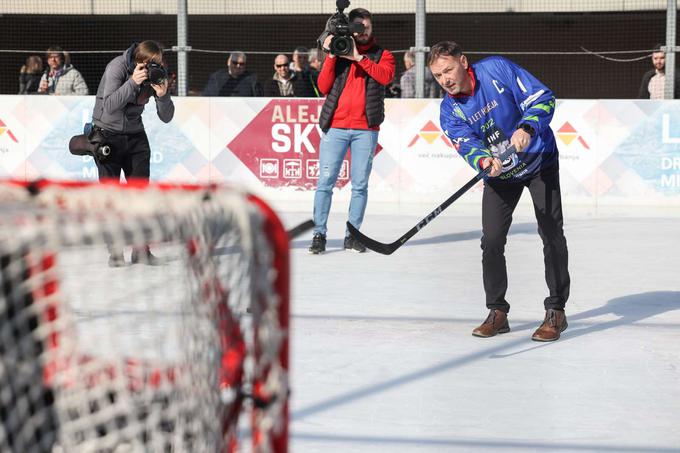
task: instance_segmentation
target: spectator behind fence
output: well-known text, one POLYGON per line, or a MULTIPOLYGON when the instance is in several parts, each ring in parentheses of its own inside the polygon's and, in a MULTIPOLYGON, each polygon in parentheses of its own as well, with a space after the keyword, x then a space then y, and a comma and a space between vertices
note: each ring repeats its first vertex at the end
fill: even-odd
POLYGON ((320 71, 321 69, 324 57, 321 50, 317 48, 312 48, 309 52, 308 60, 310 68, 315 71, 320 71))
POLYGON ((305 47, 296 47, 293 53, 293 62, 292 67, 297 77, 298 77, 307 81, 306 86, 312 90, 307 93, 303 96, 307 97, 317 97, 321 96, 318 85, 319 81, 319 71, 313 68, 309 64, 309 50, 305 47))
MULTIPOLYGON (((411 51, 407 51, 404 55, 404 62, 406 70, 402 75, 400 79, 401 97, 404 98, 416 98, 416 83, 415 60, 415 54, 411 51)), ((424 98, 438 98, 442 97, 442 91, 440 86, 435 80, 429 67, 425 67, 425 79, 424 98)))
POLYGON ((37 55, 27 57, 25 65, 22 66, 20 70, 19 81, 19 94, 33 94, 37 93, 43 73, 43 63, 41 57, 37 55))
POLYGON ((300 46, 295 48, 293 52, 293 61, 290 62, 290 69, 298 79, 305 79, 309 88, 311 88, 311 92, 305 94, 304 97, 319 97, 320 95, 317 85, 319 78, 319 71, 313 70, 309 64, 309 50, 305 47, 300 46))
POLYGON ((38 92, 43 94, 66 95, 87 95, 89 91, 86 83, 83 77, 79 71, 75 69, 66 56, 62 48, 58 46, 52 46, 46 50, 46 57, 48 69, 42 76, 38 90, 38 92))
MULTIPOLYGON (((363 25, 363 31, 353 33, 352 50, 348 55, 338 56, 329 53, 319 76, 319 90, 327 95, 319 117, 319 126, 324 133, 319 149, 318 178, 314 201, 313 216, 315 225, 313 237, 309 252, 313 254, 325 253, 326 246, 327 222, 331 207, 334 186, 341 171, 347 151, 351 148, 351 162, 349 172, 352 193, 349 208, 349 222, 359 230, 364 217, 368 195, 368 185, 374 155, 378 142, 379 129, 384 120, 384 107, 385 87, 393 80, 395 72, 395 61, 392 52, 379 46, 373 35, 371 12, 362 8, 356 8, 349 12, 348 21, 363 25)), ((365 253, 366 248, 345 229, 344 249, 365 253)), ((327 28, 319 39, 324 50, 329 51, 333 36, 327 28)))
POLYGON ((264 95, 268 97, 313 97, 314 93, 311 88, 310 82, 302 78, 295 72, 291 71, 289 59, 286 55, 280 54, 275 59, 274 66, 275 72, 272 78, 264 83, 264 95))
MULTIPOLYGON (((661 49, 661 45, 656 45, 651 60, 654 67, 643 75, 641 86, 639 91, 638 98, 643 99, 661 100, 665 98, 665 54, 661 49)), ((675 81, 674 98, 678 99, 680 95, 680 78, 676 72, 675 81)))
POLYGON ((246 55, 242 52, 239 51, 231 53, 227 61, 227 68, 218 70, 211 75, 207 84, 202 93, 203 96, 218 96, 251 97, 262 96, 262 89, 255 75, 246 70, 246 55))

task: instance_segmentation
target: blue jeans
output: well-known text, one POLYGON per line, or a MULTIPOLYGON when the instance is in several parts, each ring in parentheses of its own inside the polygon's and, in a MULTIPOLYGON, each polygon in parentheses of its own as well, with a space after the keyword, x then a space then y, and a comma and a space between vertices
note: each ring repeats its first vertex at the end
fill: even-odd
POLYGON ((332 128, 321 138, 319 153, 319 175, 314 200, 314 211, 313 216, 315 225, 314 233, 327 234, 327 220, 329 215, 332 199, 332 191, 338 178, 341 165, 349 147, 351 150, 351 163, 350 174, 352 189, 352 194, 349 209, 349 222, 358 229, 361 227, 367 203, 368 187, 368 182, 371 171, 374 154, 378 139, 378 131, 368 130, 344 129, 332 128))

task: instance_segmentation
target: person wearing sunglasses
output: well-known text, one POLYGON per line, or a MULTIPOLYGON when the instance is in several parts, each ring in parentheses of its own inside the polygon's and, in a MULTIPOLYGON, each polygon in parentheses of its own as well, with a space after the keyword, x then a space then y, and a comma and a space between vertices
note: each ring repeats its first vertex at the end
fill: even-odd
POLYGON ((272 78, 264 84, 264 95, 267 97, 316 97, 313 87, 310 80, 300 76, 297 72, 291 71, 289 58, 285 55, 281 54, 276 56, 274 63, 274 74, 272 78))
POLYGON ((221 96, 244 97, 253 97, 262 96, 262 89, 256 75, 246 70, 246 55, 242 52, 237 51, 231 53, 227 61, 227 67, 219 70, 211 74, 208 82, 202 93, 203 96, 221 96))

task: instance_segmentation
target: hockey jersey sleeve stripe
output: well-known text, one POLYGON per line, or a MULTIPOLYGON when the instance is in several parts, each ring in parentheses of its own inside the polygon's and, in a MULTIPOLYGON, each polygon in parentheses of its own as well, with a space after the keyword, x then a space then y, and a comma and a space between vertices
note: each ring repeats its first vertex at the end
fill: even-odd
POLYGON ((547 104, 539 103, 541 104, 537 104, 530 107, 529 110, 536 108, 544 111, 548 114, 550 114, 552 109, 554 108, 554 105, 547 104))
POLYGON ((464 158, 469 162, 471 156, 476 153, 477 149, 478 148, 473 148, 466 154, 465 154, 464 158))
POLYGON ((481 169, 478 163, 480 159, 487 157, 491 157, 491 153, 487 150, 478 148, 472 148, 464 157, 468 164, 477 169, 481 169))
POLYGON ((477 168, 481 170, 481 168, 479 165, 479 160, 486 156, 478 156, 473 160, 472 165, 475 167, 473 168, 477 168))

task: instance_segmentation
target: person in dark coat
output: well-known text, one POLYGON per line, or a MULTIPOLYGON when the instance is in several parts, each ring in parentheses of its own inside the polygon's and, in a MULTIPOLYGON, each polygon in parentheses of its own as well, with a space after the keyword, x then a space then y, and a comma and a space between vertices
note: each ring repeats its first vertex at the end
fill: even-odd
POLYGON ((286 55, 280 54, 275 59, 274 67, 275 72, 272 78, 264 84, 264 95, 267 97, 316 97, 314 87, 313 80, 303 77, 302 73, 291 72, 289 59, 286 55))
POLYGON ((229 55, 226 69, 221 69, 211 74, 207 84, 202 93, 203 96, 253 97, 262 96, 262 89, 255 75, 246 70, 246 55, 242 52, 234 52, 229 55))

